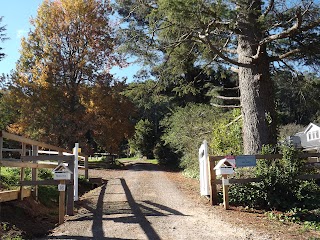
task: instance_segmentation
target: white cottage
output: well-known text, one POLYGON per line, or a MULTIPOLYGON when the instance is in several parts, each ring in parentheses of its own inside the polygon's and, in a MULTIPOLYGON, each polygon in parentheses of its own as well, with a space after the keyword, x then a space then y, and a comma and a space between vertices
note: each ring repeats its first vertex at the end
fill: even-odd
MULTIPOLYGON (((320 152, 320 124, 310 123, 303 132, 299 132, 294 135, 290 137, 291 142, 293 143, 295 147, 303 149, 303 151, 308 152, 320 152)), ((314 160, 319 161, 318 157, 317 159, 312 159, 314 160)))

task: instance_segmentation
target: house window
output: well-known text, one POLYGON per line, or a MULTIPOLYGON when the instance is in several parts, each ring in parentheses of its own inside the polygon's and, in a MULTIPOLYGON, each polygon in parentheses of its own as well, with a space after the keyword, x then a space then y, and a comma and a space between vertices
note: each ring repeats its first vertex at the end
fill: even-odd
POLYGON ((312 135, 310 131, 308 134, 308 140, 312 140, 312 135))
POLYGON ((308 140, 308 141, 315 140, 320 138, 320 135, 319 131, 311 131, 313 132, 309 132, 307 136, 308 140))

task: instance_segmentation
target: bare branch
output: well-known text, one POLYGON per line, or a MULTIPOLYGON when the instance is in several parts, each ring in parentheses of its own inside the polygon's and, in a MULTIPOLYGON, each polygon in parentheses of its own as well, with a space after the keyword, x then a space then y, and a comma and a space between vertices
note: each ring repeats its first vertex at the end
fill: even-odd
POLYGON ((274 0, 270 0, 269 4, 266 10, 263 14, 262 16, 265 17, 267 16, 269 12, 273 9, 274 5, 274 0))
POLYGON ((237 87, 231 87, 229 88, 225 87, 222 89, 227 90, 235 90, 239 89, 239 86, 235 86, 237 87))
POLYGON ((274 61, 278 61, 289 57, 295 54, 302 52, 303 51, 299 48, 295 49, 294 49, 288 52, 278 56, 271 57, 269 58, 270 62, 274 61))
POLYGON ((192 31, 191 32, 183 34, 177 41, 173 42, 169 45, 165 47, 165 49, 169 48, 169 49, 173 47, 177 47, 183 43, 184 41, 189 40, 190 40, 190 36, 193 34, 192 31))
POLYGON ((237 117, 229 123, 225 126, 227 127, 231 125, 242 118, 242 115, 240 115, 237 117))
POLYGON ((212 106, 222 108, 241 108, 241 106, 239 105, 222 105, 211 103, 212 106))
POLYGON ((240 97, 230 97, 218 95, 219 96, 214 96, 217 98, 225 100, 240 100, 240 97))
POLYGON ((235 49, 231 49, 224 47, 222 50, 222 51, 233 54, 237 54, 237 50, 235 49))

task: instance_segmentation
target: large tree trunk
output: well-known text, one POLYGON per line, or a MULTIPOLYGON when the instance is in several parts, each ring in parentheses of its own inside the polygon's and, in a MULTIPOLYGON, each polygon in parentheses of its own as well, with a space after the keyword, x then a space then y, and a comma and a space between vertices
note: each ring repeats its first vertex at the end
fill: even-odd
POLYGON ((262 32, 259 26, 258 19, 261 7, 261 1, 244 0, 240 9, 238 27, 241 33, 238 37, 238 61, 244 65, 239 68, 239 84, 241 96, 240 100, 241 102, 243 121, 243 132, 244 154, 254 154, 259 152, 264 144, 276 144, 276 117, 274 99, 274 93, 273 84, 270 75, 270 65, 266 50, 262 46, 257 56, 258 43, 262 36, 262 32))

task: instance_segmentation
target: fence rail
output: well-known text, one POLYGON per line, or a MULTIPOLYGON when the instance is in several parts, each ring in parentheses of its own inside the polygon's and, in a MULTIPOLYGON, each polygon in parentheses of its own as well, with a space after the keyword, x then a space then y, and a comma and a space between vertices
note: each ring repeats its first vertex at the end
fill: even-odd
MULTIPOLYGON (((218 184, 222 184, 222 179, 217 179, 216 172, 214 168, 219 160, 223 159, 227 156, 208 156, 207 154, 208 150, 204 151, 207 147, 205 140, 199 149, 200 178, 200 183, 201 195, 203 195, 203 190, 204 186, 209 186, 209 191, 208 195, 210 196, 210 202, 213 206, 218 203, 217 194, 218 193, 217 186, 218 184), (208 169, 208 177, 203 177, 206 176, 203 169, 208 169), (207 161, 203 161, 203 157, 207 159, 207 161)), ((241 184, 253 182, 258 182, 261 180, 257 178, 240 178, 236 179, 234 178, 228 179, 230 184, 241 184)), ((253 156, 257 159, 265 159, 271 161, 275 159, 280 159, 284 156, 281 154, 268 154, 264 155, 258 154, 253 156)), ((320 179, 320 174, 310 174, 298 176, 298 179, 308 180, 313 179, 320 179)), ((311 158, 315 157, 320 158, 320 153, 301 153, 298 157, 302 159, 311 158)), ((309 162, 305 164, 307 167, 311 165, 312 167, 320 168, 320 163, 311 163, 309 162)))
MULTIPOLYGON (((74 174, 74 180, 68 181, 66 182, 69 187, 67 189, 67 198, 69 199, 67 205, 67 213, 72 216, 73 212, 73 203, 74 199, 77 200, 78 188, 77 190, 78 176, 78 168, 84 168, 85 172, 85 178, 88 179, 88 156, 78 154, 78 147, 71 151, 63 148, 37 141, 3 131, 0 131, 0 166, 13 167, 21 168, 20 175, 20 197, 23 198, 23 193, 25 190, 23 186, 31 185, 35 187, 33 192, 37 200, 38 196, 37 185, 57 185, 58 181, 52 180, 38 181, 37 172, 38 168, 47 168, 52 169, 57 167, 59 163, 66 162, 68 166, 74 174), (4 139, 17 142, 21 144, 21 149, 13 148, 4 148, 4 139), (16 152, 20 154, 20 159, 3 158, 3 152, 16 152), (25 181, 25 168, 32 168, 32 177, 31 181, 25 181), (78 162, 79 158, 84 160, 84 166, 78 166, 78 162), (28 151, 27 146, 31 147, 28 151), (38 155, 41 154, 50 154, 48 155, 38 155)), ((15 192, 3 193, 3 200, 15 199, 18 189, 15 192)))
POLYGON ((18 198, 22 198, 29 197, 31 194, 31 190, 29 189, 23 189, 23 191, 17 190, 12 190, 4 191, 0 192, 0 202, 5 202, 20 199, 18 198))

